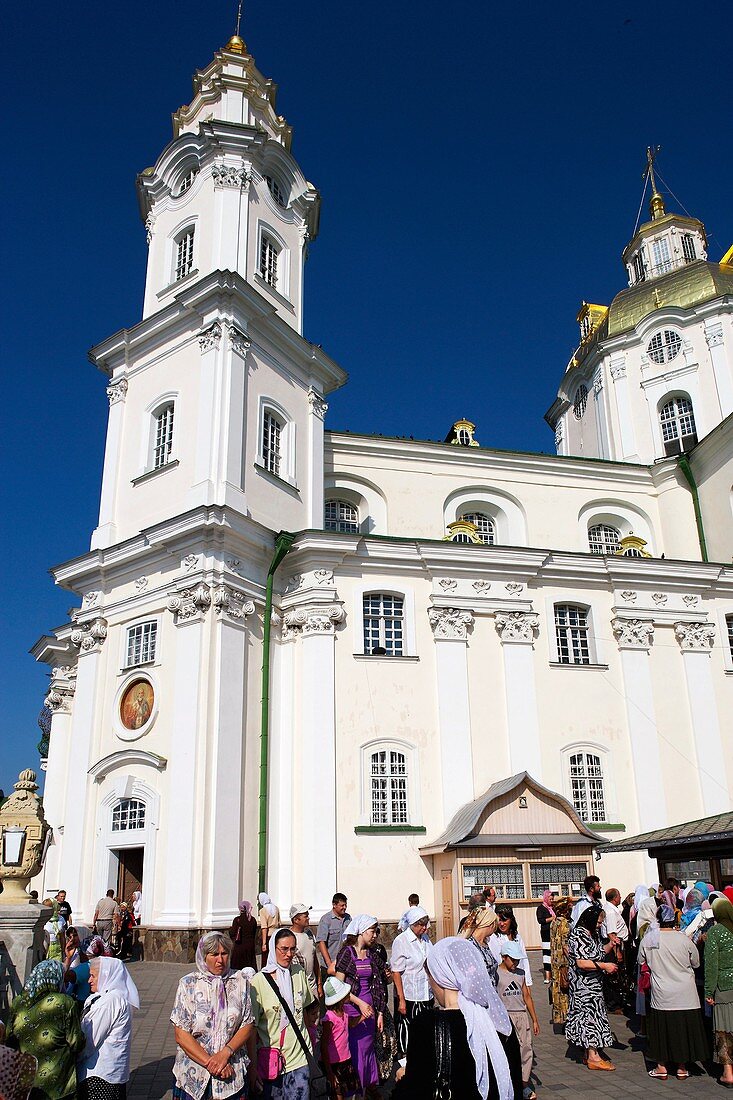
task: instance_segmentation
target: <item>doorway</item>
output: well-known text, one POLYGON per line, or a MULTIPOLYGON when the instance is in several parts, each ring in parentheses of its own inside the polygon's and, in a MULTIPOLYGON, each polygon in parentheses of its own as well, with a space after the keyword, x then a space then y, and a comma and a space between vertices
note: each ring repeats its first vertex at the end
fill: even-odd
POLYGON ((118 860, 117 896, 120 900, 129 902, 135 889, 142 891, 144 858, 144 847, 118 849, 116 853, 118 860))

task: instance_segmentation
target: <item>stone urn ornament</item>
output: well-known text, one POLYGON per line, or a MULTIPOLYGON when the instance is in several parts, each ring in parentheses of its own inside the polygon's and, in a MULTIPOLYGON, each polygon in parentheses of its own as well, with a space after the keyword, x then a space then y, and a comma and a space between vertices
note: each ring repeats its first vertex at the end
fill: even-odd
POLYGON ((42 804, 37 794, 36 773, 30 769, 21 771, 18 781, 14 785, 14 793, 9 797, 0 810, 0 879, 3 889, 0 895, 0 905, 17 905, 32 902, 26 890, 32 878, 38 874, 42 866, 45 842, 49 827, 46 821, 42 804))

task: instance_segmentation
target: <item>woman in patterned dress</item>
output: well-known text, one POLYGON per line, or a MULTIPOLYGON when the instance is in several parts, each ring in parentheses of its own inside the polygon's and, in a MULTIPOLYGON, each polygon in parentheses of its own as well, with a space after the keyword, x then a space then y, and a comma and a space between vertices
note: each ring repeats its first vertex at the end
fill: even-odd
POLYGON ((604 1048, 613 1042, 603 995, 603 973, 614 974, 617 969, 616 964, 607 960, 606 956, 614 948, 610 940, 604 948, 600 939, 600 928, 606 918, 602 906, 592 904, 581 913, 568 938, 569 978, 569 1004, 565 1032, 568 1042, 585 1049, 584 1059, 589 1070, 614 1070, 616 1066, 599 1054, 599 1048, 604 1048))
POLYGON ((550 927, 551 985, 552 1024, 564 1028, 568 1012, 568 985, 562 982, 560 977, 568 978, 568 957, 566 951, 570 927, 569 918, 572 907, 572 898, 564 897, 556 900, 554 905, 555 915, 550 927))
POLYGON ((356 1069, 364 1095, 371 1100, 379 1100, 379 1071, 375 1048, 375 1033, 384 1027, 384 1013, 387 1006, 387 975, 385 965, 379 954, 373 952, 372 947, 376 938, 377 918, 363 913, 353 919, 347 930, 347 941, 340 951, 336 961, 336 976, 350 984, 353 1002, 345 1007, 348 1015, 361 1015, 361 1022, 349 1029, 349 1041, 353 1063, 356 1069))

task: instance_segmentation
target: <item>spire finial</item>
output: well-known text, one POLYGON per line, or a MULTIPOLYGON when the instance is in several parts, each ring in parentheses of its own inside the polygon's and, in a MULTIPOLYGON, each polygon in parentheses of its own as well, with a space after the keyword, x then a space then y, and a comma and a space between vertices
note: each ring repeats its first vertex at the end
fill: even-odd
POLYGON ((238 37, 240 36, 240 30, 242 10, 242 0, 239 0, 235 30, 235 36, 238 37))
POLYGON ((653 147, 649 146, 646 151, 647 159, 647 165, 646 174, 651 182, 652 192, 650 203, 650 208, 652 220, 657 220, 665 215, 664 201, 657 189, 656 181, 654 171, 654 162, 662 146, 653 147))
POLYGON ((246 54, 246 45, 240 34, 243 0, 238 0, 238 6, 235 29, 235 33, 229 40, 225 48, 229 51, 235 53, 242 55, 246 54))

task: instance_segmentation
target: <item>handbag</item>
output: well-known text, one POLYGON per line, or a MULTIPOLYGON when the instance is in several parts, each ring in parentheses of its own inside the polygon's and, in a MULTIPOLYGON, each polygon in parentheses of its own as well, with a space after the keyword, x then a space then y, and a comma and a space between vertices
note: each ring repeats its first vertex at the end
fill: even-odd
MULTIPOLYGON (((310 1100, 328 1100, 333 1094, 328 1079, 319 1066, 309 1048, 290 1008, 282 996, 277 985, 269 973, 264 973, 265 978, 275 993, 297 1038, 306 1057, 310 1072, 309 1089, 310 1100)), ((281 1032, 281 1039, 285 1033, 281 1032)))
POLYGON ((645 994, 651 990, 651 971, 646 963, 642 963, 641 965, 638 983, 638 993, 645 994))
POLYGON ((282 1050, 285 1032, 283 1028, 280 1035, 280 1042, 278 1047, 261 1047, 257 1053, 257 1066, 260 1077, 264 1080, 273 1081, 285 1071, 285 1060, 282 1050))
POLYGON ((567 993, 569 990, 569 969, 567 965, 561 965, 558 969, 558 988, 561 993, 567 993))

